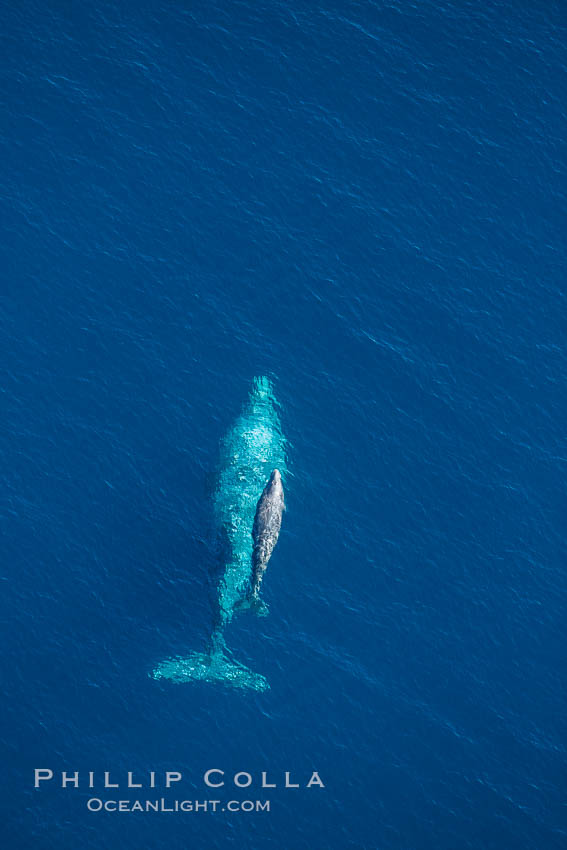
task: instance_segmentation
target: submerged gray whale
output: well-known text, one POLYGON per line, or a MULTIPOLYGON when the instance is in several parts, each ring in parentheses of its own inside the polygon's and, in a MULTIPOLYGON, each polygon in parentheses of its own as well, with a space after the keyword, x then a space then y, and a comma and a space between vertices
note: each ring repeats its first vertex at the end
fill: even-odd
POLYGON ((227 548, 223 574, 218 581, 218 610, 215 624, 206 651, 165 659, 150 674, 156 679, 165 679, 175 682, 218 682, 238 688, 262 691, 270 688, 266 678, 235 660, 226 645, 224 635, 235 615, 241 608, 253 608, 258 614, 266 611, 261 602, 252 605, 248 599, 251 587, 251 557, 253 560, 253 542, 251 534, 256 513, 264 495, 262 489, 270 470, 280 470, 286 475, 286 442, 281 429, 277 404, 271 383, 266 376, 255 379, 248 401, 241 414, 222 441, 218 479, 214 499, 214 511, 219 532, 226 536, 227 548))

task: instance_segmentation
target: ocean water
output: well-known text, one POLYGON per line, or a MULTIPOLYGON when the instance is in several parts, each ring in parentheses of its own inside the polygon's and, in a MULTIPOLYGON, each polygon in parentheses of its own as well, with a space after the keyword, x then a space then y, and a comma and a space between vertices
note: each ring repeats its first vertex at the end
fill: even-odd
POLYGON ((18 2, 0 8, 2 107, 0 137, 2 408, 1 457, 2 789, 2 848, 49 850, 214 850, 552 850, 566 846, 565 753, 565 412, 565 4, 551 0, 400 0, 93 2, 18 2), (286 445, 286 514, 262 588, 270 616, 241 615, 226 625, 225 638, 234 658, 270 683, 264 691, 151 677, 162 661, 204 650, 213 630, 224 551, 215 542, 215 505, 223 443, 245 408, 256 377, 270 380, 286 445), (222 791, 223 798, 266 799, 255 780, 263 770, 278 781, 268 813, 91 813, 89 788, 33 787, 33 768, 143 774, 178 769, 185 781, 168 796, 211 799, 200 778, 209 767, 254 774, 252 789, 222 791), (285 770, 303 785, 316 769, 326 788, 283 789, 285 770))

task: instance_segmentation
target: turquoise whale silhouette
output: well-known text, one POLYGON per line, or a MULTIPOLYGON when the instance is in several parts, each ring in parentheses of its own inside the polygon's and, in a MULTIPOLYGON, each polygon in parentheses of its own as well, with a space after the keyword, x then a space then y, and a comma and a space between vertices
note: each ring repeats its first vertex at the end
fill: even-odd
POLYGON ((285 477, 285 442, 282 432, 272 385, 267 377, 255 378, 248 401, 239 417, 222 442, 218 481, 214 501, 215 520, 228 541, 227 557, 223 574, 218 585, 218 623, 211 636, 208 650, 165 660, 156 667, 152 674, 155 679, 167 679, 179 683, 199 681, 224 683, 234 687, 262 691, 270 688, 266 678, 234 660, 225 643, 224 630, 246 598, 251 576, 252 530, 257 502, 273 469, 278 468, 285 477))

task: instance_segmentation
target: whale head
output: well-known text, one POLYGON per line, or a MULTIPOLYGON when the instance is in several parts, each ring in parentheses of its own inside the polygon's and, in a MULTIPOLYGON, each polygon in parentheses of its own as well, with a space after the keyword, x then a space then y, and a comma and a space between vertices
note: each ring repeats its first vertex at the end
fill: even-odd
POLYGON ((272 471, 267 485, 265 491, 271 501, 281 502, 283 507, 283 503, 284 497, 282 480, 280 471, 277 468, 272 471))

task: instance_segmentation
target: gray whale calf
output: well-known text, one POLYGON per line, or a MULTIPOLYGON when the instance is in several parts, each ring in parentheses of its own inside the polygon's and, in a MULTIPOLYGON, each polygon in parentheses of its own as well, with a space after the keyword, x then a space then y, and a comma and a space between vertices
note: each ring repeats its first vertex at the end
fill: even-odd
POLYGON ((280 471, 274 468, 257 504, 252 534, 254 543, 252 559, 252 574, 250 596, 253 601, 257 601, 262 579, 268 563, 277 542, 281 528, 282 514, 285 508, 284 495, 280 471))

